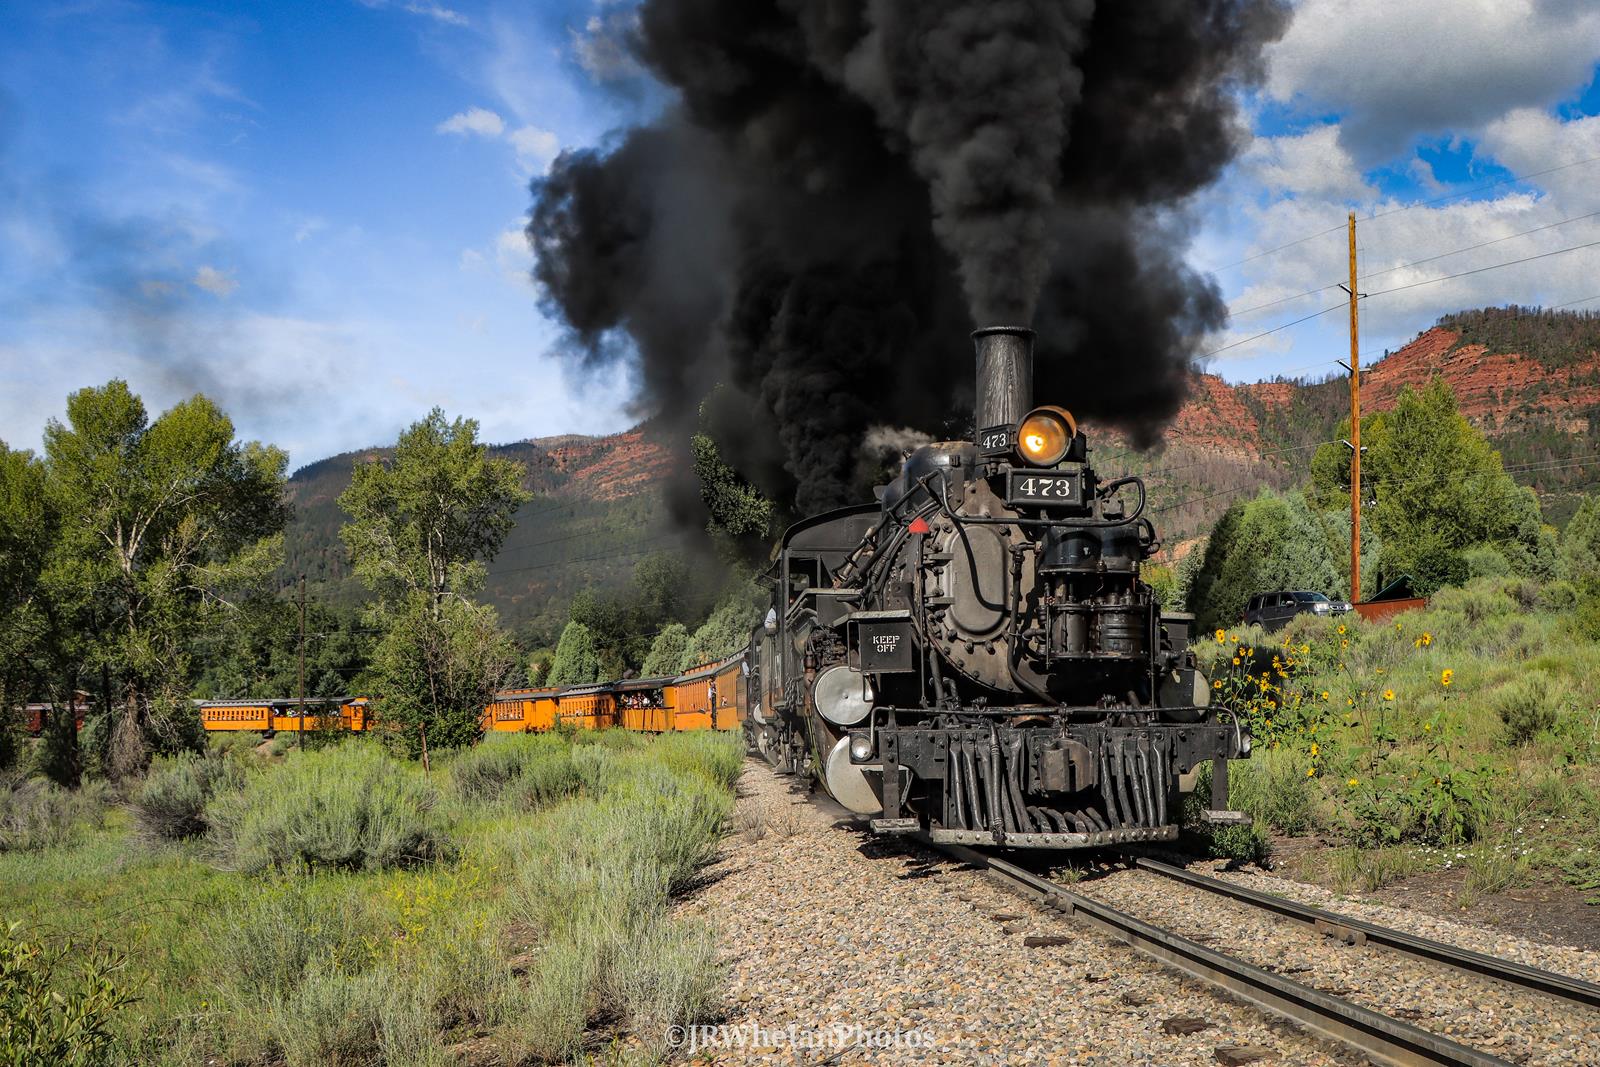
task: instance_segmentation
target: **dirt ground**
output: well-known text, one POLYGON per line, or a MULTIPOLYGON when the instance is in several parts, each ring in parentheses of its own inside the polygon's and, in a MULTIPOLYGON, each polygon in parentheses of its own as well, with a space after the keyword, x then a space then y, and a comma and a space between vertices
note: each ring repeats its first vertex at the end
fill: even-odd
MULTIPOLYGON (((1369 893, 1350 893, 1383 905, 1410 909, 1445 918, 1477 924, 1538 941, 1600 951, 1600 907, 1585 902, 1595 895, 1546 877, 1497 894, 1480 896, 1470 905, 1462 906, 1467 871, 1459 868, 1447 870, 1429 870, 1369 893)), ((1272 870, 1281 876, 1310 881, 1330 889, 1335 888, 1325 856, 1334 851, 1318 838, 1273 838, 1272 870)))

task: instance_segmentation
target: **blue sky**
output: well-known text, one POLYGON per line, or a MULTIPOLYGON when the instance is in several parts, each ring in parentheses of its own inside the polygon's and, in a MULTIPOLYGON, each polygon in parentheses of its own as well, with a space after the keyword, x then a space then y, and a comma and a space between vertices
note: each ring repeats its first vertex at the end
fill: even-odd
MULTIPOLYGON (((121 375, 157 410, 200 388, 220 399, 243 433, 288 447, 295 464, 387 439, 433 405, 478 418, 489 440, 620 429, 631 423, 625 377, 575 378, 550 353, 558 332, 539 312, 520 230, 529 202, 527 184, 561 148, 593 144, 654 104, 604 90, 595 76, 614 56, 596 27, 626 6, 592 1, 324 0, 294 4, 0 1, 0 440, 30 448, 71 389, 121 375)), ((1195 202, 1193 264, 1214 272, 1237 315, 1227 331, 1199 342, 1212 369, 1234 380, 1329 372, 1348 344, 1338 313, 1249 341, 1254 335, 1338 301, 1337 289, 1299 295, 1343 278, 1345 211, 1361 214, 1361 262, 1374 291, 1599 240, 1600 168, 1600 9, 1582 0, 1301 0, 1292 29, 1269 54, 1267 83, 1243 102, 1254 136, 1222 183, 1195 202), (1413 267, 1389 268, 1493 239, 1497 244, 1413 267)), ((1370 359, 1460 306, 1509 302, 1558 304, 1600 294, 1600 249, 1585 249, 1435 285, 1372 296, 1363 313, 1363 343, 1370 359)))

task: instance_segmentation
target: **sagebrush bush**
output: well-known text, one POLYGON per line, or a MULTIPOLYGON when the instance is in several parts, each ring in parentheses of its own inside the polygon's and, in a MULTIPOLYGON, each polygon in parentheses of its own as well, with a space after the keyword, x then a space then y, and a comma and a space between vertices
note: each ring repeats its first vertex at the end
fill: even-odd
POLYGON ((376 1065, 384 1062, 382 1041, 385 1006, 397 995, 394 973, 385 967, 354 974, 330 967, 318 966, 311 969, 288 997, 274 1007, 267 1020, 268 1035, 283 1052, 288 1067, 322 1067, 329 1064, 376 1065))
POLYGON ((517 883, 509 904, 541 938, 540 972, 530 981, 526 1019, 518 1028, 517 1040, 534 1056, 560 1058, 572 1055, 589 1019, 598 1014, 625 1019, 636 1034, 653 1042, 663 1031, 664 1021, 690 1023, 707 1018, 720 980, 709 931, 670 916, 671 896, 689 884, 713 854, 732 803, 725 757, 713 742, 667 736, 638 751, 577 750, 597 758, 579 760, 600 787, 562 807, 522 834, 513 860, 517 883))
POLYGON ((1494 616, 1510 614, 1517 610, 1517 603, 1505 590, 1500 579, 1482 578, 1461 586, 1447 586, 1434 593, 1430 605, 1434 611, 1460 614, 1470 623, 1475 623, 1494 616))
POLYGON ((395 760, 374 743, 356 740, 318 751, 297 752, 272 771, 253 777, 241 791, 216 796, 207 814, 215 844, 232 867, 247 872, 298 867, 375 870, 434 860, 445 852, 446 828, 437 792, 415 766, 395 760))
POLYGON ((313 965, 330 966, 348 971, 360 970, 372 959, 372 946, 381 942, 381 926, 367 908, 350 904, 360 898, 360 885, 321 881, 314 887, 298 875, 256 887, 231 902, 225 921, 216 928, 214 956, 230 962, 224 984, 242 1008, 262 996, 288 998, 313 965))
POLYGON ((264 743, 265 738, 262 733, 250 731, 221 731, 208 734, 206 741, 209 750, 217 753, 228 754, 254 750, 264 743))
POLYGON ((97 822, 108 801, 109 793, 104 783, 91 783, 76 791, 66 789, 45 778, 11 778, 10 782, 0 783, 0 852, 37 850, 67 843, 81 823, 97 822))
POLYGON ((527 811, 544 807, 578 791, 584 780, 574 761, 571 747, 563 738, 547 735, 519 735, 502 740, 486 741, 462 753, 451 766, 451 777, 457 791, 464 799, 480 803, 508 799, 527 811))
POLYGON ((152 839, 176 840, 201 836, 208 828, 206 805, 216 793, 242 787, 245 777, 241 763, 218 753, 182 753, 175 756, 156 758, 135 793, 130 806, 136 827, 145 836, 152 839))
POLYGON ((1542 732, 1554 728, 1558 720, 1558 709, 1568 700, 1569 692, 1564 684, 1541 672, 1530 672, 1504 686, 1493 694, 1492 705, 1506 727, 1506 739, 1513 745, 1525 745, 1542 732))

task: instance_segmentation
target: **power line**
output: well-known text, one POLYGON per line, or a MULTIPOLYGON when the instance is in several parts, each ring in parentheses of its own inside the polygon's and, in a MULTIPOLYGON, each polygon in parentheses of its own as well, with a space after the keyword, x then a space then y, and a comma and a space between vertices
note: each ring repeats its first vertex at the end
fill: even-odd
POLYGON ((1600 246, 1600 240, 1572 246, 1510 261, 1506 261, 1448 275, 1397 286, 1367 294, 1368 297, 1383 295, 1473 275, 1493 270, 1552 257, 1566 253, 1600 246))
MULTIPOLYGON (((1401 264, 1382 270, 1360 275, 1360 280, 1366 280, 1404 269, 1482 248, 1564 225, 1600 216, 1600 210, 1583 215, 1572 217, 1502 237, 1401 264)), ((1331 283, 1314 289, 1236 311, 1230 310, 1230 316, 1242 316, 1271 307, 1290 302, 1337 287, 1341 283, 1331 283)))
MULTIPOLYGON (((1266 451, 1258 454, 1254 459, 1264 459, 1268 457, 1317 447, 1333 441, 1315 441, 1315 442, 1266 451)), ((1207 459, 1202 459, 1190 463, 1149 472, 1143 475, 1144 478, 1153 478, 1207 464, 1211 461, 1207 459)))
POLYGON ((1334 311, 1346 308, 1348 302, 1342 301, 1318 311, 1279 325, 1272 328, 1201 354, 1197 358, 1204 359, 1281 331, 1334 311))
MULTIPOLYGON (((1579 166, 1600 161, 1600 155, 1520 175, 1513 175, 1482 185, 1369 216, 1366 221, 1372 221, 1472 195, 1476 193, 1579 166)), ((1344 230, 1345 225, 1338 225, 1297 239, 1211 270, 1215 273, 1245 264, 1325 235, 1344 230)))
MULTIPOLYGON (((1590 242, 1447 275, 1405 284, 1365 294, 1366 298, 1389 294, 1543 259, 1571 252, 1600 246, 1600 240, 1590 242)), ((1204 359, 1340 309, 1347 307, 1347 302, 1342 301, 1321 310, 1201 354, 1198 358, 1204 359)))

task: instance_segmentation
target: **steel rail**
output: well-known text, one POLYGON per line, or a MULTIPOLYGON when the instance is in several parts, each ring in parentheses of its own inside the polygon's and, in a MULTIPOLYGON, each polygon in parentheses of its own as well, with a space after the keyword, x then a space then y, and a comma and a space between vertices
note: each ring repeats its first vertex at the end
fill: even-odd
POLYGON ((1450 1039, 1243 962, 1076 893, 1006 861, 959 845, 936 843, 921 838, 929 847, 983 870, 1016 891, 1132 947, 1138 951, 1209 984, 1223 988, 1251 1004, 1284 1017, 1320 1035, 1363 1052, 1377 1062, 1402 1067, 1443 1064, 1471 1067, 1510 1067, 1508 1061, 1458 1043, 1450 1039))
POLYGON ((1600 985, 1414 935, 1202 875, 1146 857, 1136 858, 1137 867, 1167 878, 1296 920, 1334 937, 1352 941, 1357 934, 1364 941, 1475 974, 1590 1007, 1600 1007, 1600 985))

